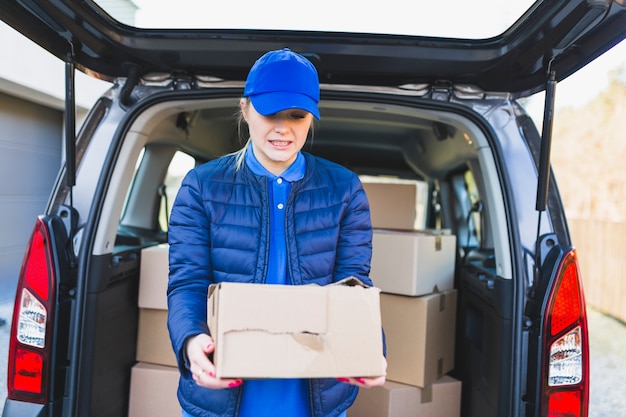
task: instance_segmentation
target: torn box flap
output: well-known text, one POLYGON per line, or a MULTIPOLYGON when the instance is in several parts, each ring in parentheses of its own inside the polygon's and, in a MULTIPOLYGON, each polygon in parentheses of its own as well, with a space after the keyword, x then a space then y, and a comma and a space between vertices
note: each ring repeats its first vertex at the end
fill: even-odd
POLYGON ((364 288, 369 288, 370 286, 362 282, 359 278, 353 276, 349 276, 351 277, 348 277, 333 283, 334 284, 330 284, 334 286, 339 286, 339 285, 352 287, 356 286, 360 286, 364 288))

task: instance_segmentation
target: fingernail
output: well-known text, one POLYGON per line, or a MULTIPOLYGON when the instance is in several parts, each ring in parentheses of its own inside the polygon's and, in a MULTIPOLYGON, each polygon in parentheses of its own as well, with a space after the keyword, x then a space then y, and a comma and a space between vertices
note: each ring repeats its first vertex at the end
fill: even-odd
POLYGON ((342 382, 349 382, 349 378, 337 378, 337 381, 342 382))
POLYGON ((365 384, 365 380, 362 378, 356 378, 356 381, 362 384, 365 384))
POLYGON ((213 344, 209 344, 206 346, 206 350, 210 350, 213 346, 213 344))
POLYGON ((214 377, 215 377, 215 373, 211 371, 210 373, 209 371, 209 376, 214 377))
POLYGON ((227 386, 232 387, 236 387, 242 384, 244 382, 241 380, 236 381, 232 382, 227 386))

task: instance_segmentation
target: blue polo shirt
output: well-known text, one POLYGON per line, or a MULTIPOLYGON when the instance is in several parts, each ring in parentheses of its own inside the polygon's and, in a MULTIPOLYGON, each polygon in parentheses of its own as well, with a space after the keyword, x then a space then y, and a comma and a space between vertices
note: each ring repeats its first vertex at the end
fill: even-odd
MULTIPOLYGON (((306 168, 306 162, 304 157, 300 152, 292 165, 279 176, 274 175, 262 166, 255 156, 251 144, 245 156, 245 161, 248 167, 254 174, 267 177, 271 208, 270 213, 271 236, 266 284, 272 284, 291 285, 287 269, 285 230, 285 210, 292 182, 302 179, 306 168)), ((308 380, 304 379, 269 379, 265 380, 248 380, 244 381, 241 403, 239 413, 239 417, 274 417, 278 416, 301 417, 307 417, 311 416, 309 395, 308 380)))

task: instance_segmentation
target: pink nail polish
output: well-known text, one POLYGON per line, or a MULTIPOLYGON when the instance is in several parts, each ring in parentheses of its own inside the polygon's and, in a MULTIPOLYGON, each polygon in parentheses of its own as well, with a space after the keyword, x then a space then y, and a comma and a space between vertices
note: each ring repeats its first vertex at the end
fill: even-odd
POLYGON ((240 380, 232 382, 227 385, 232 388, 232 387, 236 387, 242 384, 244 382, 240 380))
POLYGON ((362 384, 365 384, 365 380, 362 378, 356 378, 356 381, 362 384))
POLYGON ((342 382, 349 382, 349 378, 337 378, 337 381, 342 382))
POLYGON ((215 377, 215 373, 211 371, 210 373, 209 371, 209 376, 211 377, 215 377))

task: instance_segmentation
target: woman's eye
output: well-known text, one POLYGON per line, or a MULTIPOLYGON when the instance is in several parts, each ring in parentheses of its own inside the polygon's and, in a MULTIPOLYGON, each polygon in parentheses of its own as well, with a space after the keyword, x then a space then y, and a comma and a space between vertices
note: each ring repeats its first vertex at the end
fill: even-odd
POLYGON ((297 120, 305 118, 307 116, 304 114, 296 113, 291 115, 291 118, 297 120))
POLYGON ((273 114, 268 115, 265 117, 272 119, 281 119, 300 120, 306 118, 308 113, 304 111, 284 111, 286 112, 281 112, 273 114))

